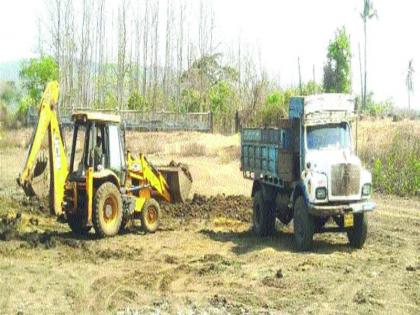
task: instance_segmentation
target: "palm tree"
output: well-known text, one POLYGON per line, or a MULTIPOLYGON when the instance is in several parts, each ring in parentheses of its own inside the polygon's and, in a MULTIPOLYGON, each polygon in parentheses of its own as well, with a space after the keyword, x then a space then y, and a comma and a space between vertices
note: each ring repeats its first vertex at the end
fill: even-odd
POLYGON ((374 17, 377 17, 377 12, 374 8, 373 6, 373 2, 370 0, 363 0, 363 12, 361 13, 361 17, 363 21, 364 31, 364 77, 362 101, 362 106, 364 109, 366 105, 367 85, 367 22, 374 17))
POLYGON ((412 77, 415 71, 414 70, 413 63, 413 59, 410 59, 408 65, 408 69, 406 77, 406 84, 408 96, 408 110, 410 110, 410 96, 413 91, 413 82, 412 77))

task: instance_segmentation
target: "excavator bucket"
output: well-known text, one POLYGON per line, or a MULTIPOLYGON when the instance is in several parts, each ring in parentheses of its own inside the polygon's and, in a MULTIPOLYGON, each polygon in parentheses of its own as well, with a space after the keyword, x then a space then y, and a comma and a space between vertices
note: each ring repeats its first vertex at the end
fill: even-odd
POLYGON ((156 168, 164 177, 169 186, 172 202, 177 203, 182 203, 186 201, 190 192, 192 183, 192 178, 187 165, 183 164, 177 164, 172 162, 167 166, 161 166, 156 168))
POLYGON ((33 172, 33 176, 36 177, 37 177, 44 173, 48 163, 47 157, 45 155, 41 155, 41 156, 37 158, 33 172))

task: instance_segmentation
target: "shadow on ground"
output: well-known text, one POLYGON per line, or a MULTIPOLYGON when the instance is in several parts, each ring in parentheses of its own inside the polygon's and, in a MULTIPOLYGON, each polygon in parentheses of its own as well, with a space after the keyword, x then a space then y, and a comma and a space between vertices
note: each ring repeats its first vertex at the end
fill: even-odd
MULTIPOLYGON (((209 229, 203 229, 198 232, 217 242, 231 242, 235 244, 232 250, 232 252, 238 255, 241 255, 256 251, 262 250, 266 248, 271 248, 278 251, 297 252, 295 247, 293 234, 280 231, 276 231, 273 236, 265 237, 258 237, 250 230, 242 231, 238 232, 234 231, 216 231, 209 229)), ((315 239, 314 240, 312 252, 318 254, 330 254, 336 252, 342 252, 349 253, 355 250, 346 243, 341 243, 333 242, 329 239, 315 239)))

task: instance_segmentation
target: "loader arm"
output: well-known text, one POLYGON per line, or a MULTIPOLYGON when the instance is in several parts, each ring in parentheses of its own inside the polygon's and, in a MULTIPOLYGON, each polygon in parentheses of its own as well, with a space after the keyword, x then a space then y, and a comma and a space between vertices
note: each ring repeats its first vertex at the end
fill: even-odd
POLYGON ((128 176, 135 179, 139 180, 144 185, 150 185, 154 192, 156 194, 162 199, 168 202, 172 202, 172 200, 169 186, 165 179, 163 175, 152 166, 147 160, 143 154, 140 154, 139 158, 135 158, 130 154, 128 154, 128 176))
POLYGON ((26 195, 31 196, 35 195, 32 185, 32 180, 34 177, 34 168, 37 156, 40 151, 43 140, 46 134, 48 134, 48 146, 50 170, 50 205, 51 211, 57 215, 62 214, 62 204, 64 196, 64 187, 66 178, 68 174, 68 166, 66 153, 57 115, 57 108, 59 93, 59 86, 57 81, 48 83, 41 100, 39 107, 39 111, 38 120, 35 133, 30 146, 23 169, 17 180, 19 185, 24 189, 26 195))

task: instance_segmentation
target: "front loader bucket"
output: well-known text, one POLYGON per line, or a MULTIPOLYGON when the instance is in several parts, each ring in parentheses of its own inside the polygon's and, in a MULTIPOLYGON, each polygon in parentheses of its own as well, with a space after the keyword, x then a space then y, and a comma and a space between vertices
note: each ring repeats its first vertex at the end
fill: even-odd
POLYGON ((167 183, 168 183, 171 196, 173 203, 180 203, 185 202, 188 197, 191 187, 192 183, 192 179, 187 166, 185 165, 179 165, 175 166, 161 166, 156 169, 164 176, 167 183))

